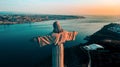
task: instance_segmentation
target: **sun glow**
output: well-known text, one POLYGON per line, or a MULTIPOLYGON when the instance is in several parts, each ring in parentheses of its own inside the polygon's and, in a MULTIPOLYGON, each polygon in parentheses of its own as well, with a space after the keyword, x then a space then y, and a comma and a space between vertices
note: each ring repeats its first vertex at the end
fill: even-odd
POLYGON ((72 14, 79 15, 77 14, 82 15, 120 15, 120 0, 15 0, 17 1, 11 0, 1 0, 0 2, 1 6, 0 7, 0 11, 15 11, 33 13, 48 14, 72 14))

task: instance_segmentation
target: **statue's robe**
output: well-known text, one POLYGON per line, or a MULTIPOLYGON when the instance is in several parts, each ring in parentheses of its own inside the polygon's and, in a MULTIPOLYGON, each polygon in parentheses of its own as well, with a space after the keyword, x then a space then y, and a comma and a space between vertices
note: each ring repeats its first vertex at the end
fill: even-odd
POLYGON ((51 67, 64 67, 64 47, 63 43, 67 42, 65 41, 70 41, 75 40, 75 38, 77 34, 77 32, 73 32, 63 31, 64 32, 57 33, 53 33, 50 35, 45 36, 41 37, 38 37, 38 42, 41 47, 43 46, 50 45, 50 44, 57 45, 53 47, 52 50, 52 64, 53 66, 51 67))
POLYGON ((40 37, 40 36, 36 38, 38 38, 38 42, 41 47, 47 45, 54 44, 55 45, 59 45, 65 43, 66 41, 70 41, 75 40, 75 38, 77 34, 77 32, 72 32, 64 31, 60 33, 53 33, 50 35, 48 35, 40 37))

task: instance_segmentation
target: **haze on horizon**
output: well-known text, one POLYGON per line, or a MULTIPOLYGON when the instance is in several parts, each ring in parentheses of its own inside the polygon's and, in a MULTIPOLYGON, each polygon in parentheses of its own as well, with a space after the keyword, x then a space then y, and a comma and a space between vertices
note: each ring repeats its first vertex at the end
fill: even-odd
POLYGON ((120 0, 0 0, 0 11, 6 11, 21 12, 31 13, 46 14, 63 14, 78 15, 120 15, 120 0))

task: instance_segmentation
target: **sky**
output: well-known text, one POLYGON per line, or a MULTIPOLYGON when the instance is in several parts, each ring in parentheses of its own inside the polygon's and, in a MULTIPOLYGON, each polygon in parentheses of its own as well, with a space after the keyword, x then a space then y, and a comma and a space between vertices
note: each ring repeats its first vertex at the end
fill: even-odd
POLYGON ((0 11, 6 11, 21 12, 31 13, 46 14, 63 14, 78 15, 120 15, 120 0, 0 0, 0 11))

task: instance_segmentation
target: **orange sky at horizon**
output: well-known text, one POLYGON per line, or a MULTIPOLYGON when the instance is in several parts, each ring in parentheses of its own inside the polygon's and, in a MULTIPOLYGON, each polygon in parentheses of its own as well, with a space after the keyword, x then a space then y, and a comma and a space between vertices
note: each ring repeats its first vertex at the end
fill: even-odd
POLYGON ((63 14, 74 15, 120 15, 120 0, 35 0, 37 1, 33 0, 15 0, 17 1, 11 0, 1 0, 0 2, 1 6, 0 7, 0 11, 6 11, 21 12, 31 13, 46 14, 61 14, 65 15, 63 14))
MULTIPOLYGON (((101 7, 97 7, 93 8, 89 8, 84 11, 87 11, 93 15, 120 15, 120 9, 119 9, 112 7, 103 7, 105 8, 101 7)), ((87 14, 87 13, 86 12, 86 14, 87 14)))
POLYGON ((91 6, 87 7, 89 6, 84 7, 86 6, 80 7, 75 8, 77 7, 74 7, 72 8, 71 13, 76 14, 90 15, 120 15, 120 9, 119 8, 120 6, 108 6, 102 5, 104 6, 91 6), (73 10, 74 10, 74 11, 73 12, 73 10))

